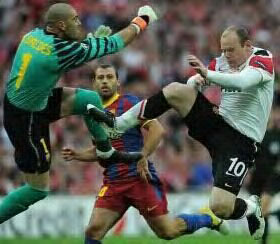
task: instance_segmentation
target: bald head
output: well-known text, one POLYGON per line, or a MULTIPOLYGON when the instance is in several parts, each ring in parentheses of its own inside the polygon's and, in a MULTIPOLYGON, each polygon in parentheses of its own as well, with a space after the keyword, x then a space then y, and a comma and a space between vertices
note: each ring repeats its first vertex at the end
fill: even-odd
POLYGON ((59 21, 65 21, 75 15, 76 13, 75 9, 70 5, 65 3, 58 3, 50 6, 50 7, 46 13, 45 18, 45 23, 48 25, 55 23, 59 21))
POLYGON ((85 34, 82 28, 81 22, 76 11, 71 5, 63 3, 59 3, 51 5, 46 14, 45 18, 46 30, 51 33, 55 34, 59 37, 63 39, 72 40, 81 40, 85 38, 85 34))
POLYGON ((225 29, 225 30, 222 35, 222 38, 227 37, 229 35, 235 35, 237 36, 239 40, 241 45, 243 46, 246 41, 250 40, 250 38, 248 30, 246 28, 233 25, 225 29))
POLYGON ((230 67, 235 69, 237 68, 246 61, 251 54, 252 52, 252 44, 249 38, 249 36, 248 32, 245 28, 234 26, 229 26, 223 33, 221 37, 221 49, 230 67))

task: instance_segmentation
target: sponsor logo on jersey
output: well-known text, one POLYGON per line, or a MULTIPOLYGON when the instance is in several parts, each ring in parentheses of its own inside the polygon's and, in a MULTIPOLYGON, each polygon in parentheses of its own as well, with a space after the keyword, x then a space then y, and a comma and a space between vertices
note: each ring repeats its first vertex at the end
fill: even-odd
POLYGON ((222 92, 228 93, 232 93, 241 92, 241 89, 227 88, 222 88, 222 92))
POLYGON ((263 62, 255 61, 255 65, 256 64, 260 66, 265 70, 267 70, 267 67, 262 63, 263 62))

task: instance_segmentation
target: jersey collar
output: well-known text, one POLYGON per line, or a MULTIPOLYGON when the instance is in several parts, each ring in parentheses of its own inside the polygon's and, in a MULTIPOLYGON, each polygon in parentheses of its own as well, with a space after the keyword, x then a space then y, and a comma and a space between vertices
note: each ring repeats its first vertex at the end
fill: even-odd
POLYGON ((103 107, 106 108, 110 106, 112 104, 119 98, 120 94, 116 92, 107 102, 103 103, 103 107))

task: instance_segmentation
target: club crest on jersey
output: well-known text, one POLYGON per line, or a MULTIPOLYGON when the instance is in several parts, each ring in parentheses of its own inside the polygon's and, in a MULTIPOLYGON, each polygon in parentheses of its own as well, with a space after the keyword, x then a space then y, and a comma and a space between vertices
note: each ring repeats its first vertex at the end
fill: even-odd
POLYGON ((255 61, 255 65, 256 64, 260 66, 265 70, 267 70, 267 67, 262 63, 263 62, 255 61))

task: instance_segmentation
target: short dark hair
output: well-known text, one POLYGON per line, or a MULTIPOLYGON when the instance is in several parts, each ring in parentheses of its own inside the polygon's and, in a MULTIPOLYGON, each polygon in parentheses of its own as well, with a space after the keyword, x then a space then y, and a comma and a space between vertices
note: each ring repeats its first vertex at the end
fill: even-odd
POLYGON ((250 36, 250 34, 247 28, 243 26, 237 26, 233 25, 226 28, 226 30, 222 33, 229 32, 235 32, 237 35, 240 41, 241 46, 244 46, 245 42, 251 39, 250 36))
POLYGON ((94 69, 93 76, 94 81, 96 77, 96 73, 97 69, 101 68, 103 69, 112 68, 116 71, 115 72, 117 79, 119 78, 118 70, 116 69, 114 65, 110 64, 100 64, 94 69))

